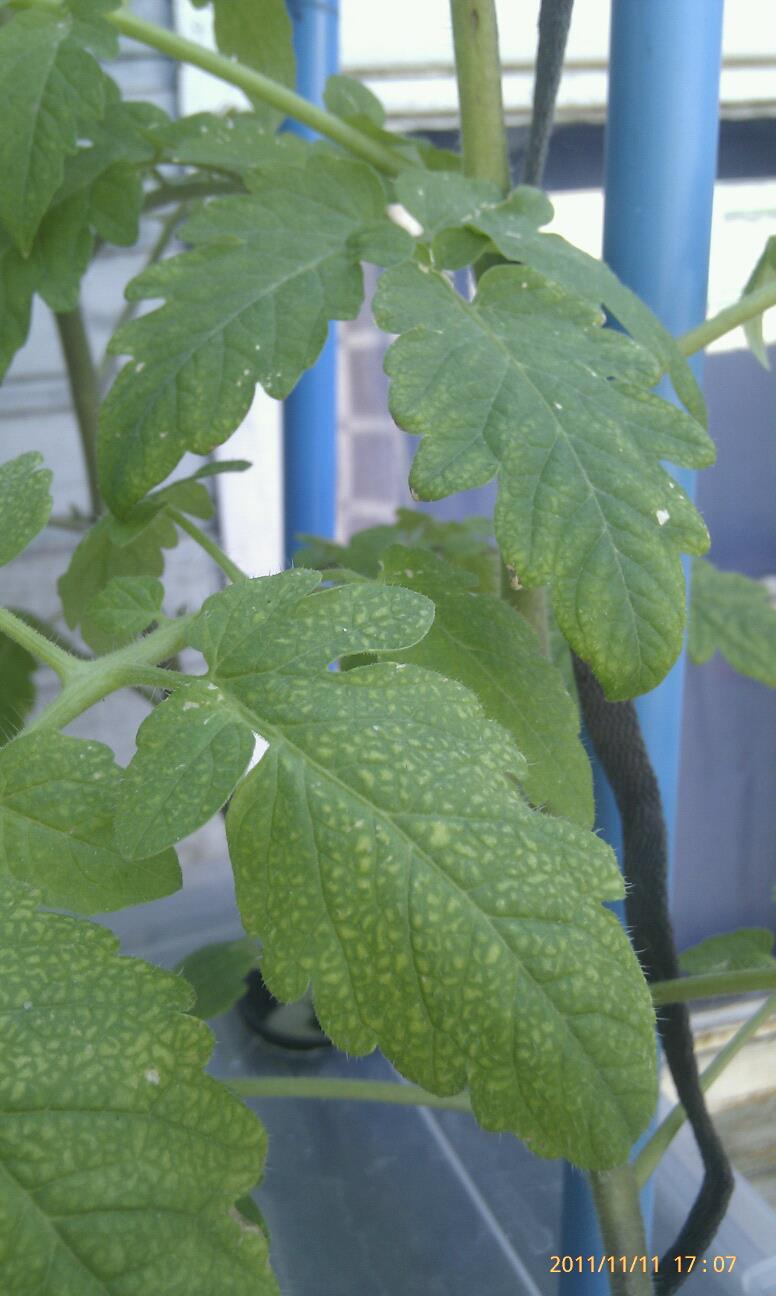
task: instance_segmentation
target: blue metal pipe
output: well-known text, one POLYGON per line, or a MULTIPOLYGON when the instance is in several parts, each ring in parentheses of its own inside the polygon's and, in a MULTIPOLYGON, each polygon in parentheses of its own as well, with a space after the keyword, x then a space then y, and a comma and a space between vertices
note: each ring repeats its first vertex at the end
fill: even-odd
MULTIPOLYGON (((714 180, 716 175, 723 0, 613 0, 609 72, 609 101, 606 133, 604 259, 648 304, 672 333, 679 334, 705 318, 714 180)), ((672 856, 675 833, 684 670, 683 657, 658 688, 637 703, 645 738, 658 778, 665 809, 672 856)), ((585 1178, 567 1169, 564 1197, 562 1251, 574 1255, 601 1254, 601 1243, 585 1178)), ((563 1277, 560 1290, 576 1296, 606 1296, 610 1287, 605 1274, 576 1274, 563 1277)), ((604 788, 599 804, 598 826, 614 847, 620 847, 620 822, 609 787, 604 788)), ((685 470, 671 470, 685 488, 694 493, 694 474, 685 470)), ((596 775, 597 790, 605 780, 599 769, 596 775)), ((660 393, 673 398, 666 383, 660 393)))
MULTIPOLYGON (((337 476, 337 355, 335 326, 331 324, 328 338, 317 364, 303 376, 284 406, 284 542, 286 562, 290 562, 298 545, 297 537, 302 531, 333 538, 336 524, 337 476)), ((326 80, 338 67, 339 29, 337 0, 287 0, 294 29, 294 41, 297 60, 297 88, 302 95, 316 103, 322 103, 326 80)), ((306 137, 314 138, 314 131, 294 123, 291 128, 306 137)))

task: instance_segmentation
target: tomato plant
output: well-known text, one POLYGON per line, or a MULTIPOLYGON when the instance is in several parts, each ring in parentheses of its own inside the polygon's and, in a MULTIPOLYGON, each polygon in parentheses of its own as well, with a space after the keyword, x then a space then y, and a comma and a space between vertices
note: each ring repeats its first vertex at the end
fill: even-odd
MULTIPOLYGON (((773 614, 758 586, 706 564, 707 527, 664 462, 701 468, 714 460, 701 396, 686 357, 776 301, 772 278, 763 270, 738 304, 676 340, 606 266, 545 229, 553 211, 540 187, 510 184, 500 103, 495 13, 489 0, 451 1, 462 112, 463 157, 387 130, 381 104, 358 82, 332 77, 324 110, 296 95, 290 25, 282 0, 214 0, 217 53, 193 44, 107 0, 10 0, 1 26, 0 359, 4 369, 25 341, 36 294, 54 311, 68 365, 90 487, 91 515, 59 587, 67 635, 18 610, 0 609, 4 738, 0 759, 0 1129, 0 1260, 7 1293, 274 1293, 267 1241, 247 1196, 262 1174, 264 1131, 236 1095, 261 1093, 261 1079, 221 1084, 203 1074, 211 1043, 185 979, 117 955, 115 939, 84 917, 163 897, 181 885, 175 845, 227 806, 225 829, 246 936, 217 956, 231 990, 219 995, 209 955, 183 965, 214 1012, 235 996, 260 940, 262 977, 281 1001, 312 991, 319 1022, 335 1044, 356 1055, 380 1047, 412 1086, 329 1085, 332 1094, 470 1108, 485 1129, 512 1132, 544 1157, 564 1157, 590 1172, 610 1253, 645 1252, 636 1192, 683 1118, 675 1113, 631 1165, 629 1151, 652 1117, 656 1100, 655 1005, 776 984, 769 944, 756 936, 695 951, 685 977, 646 977, 626 931, 604 903, 624 895, 615 855, 593 830, 592 780, 570 667, 572 651, 603 719, 659 683, 680 654, 685 630, 684 554, 699 558, 690 650, 701 659, 720 647, 738 667, 773 682, 773 614), (164 484, 187 451, 206 457, 239 427, 258 385, 281 401, 318 357, 330 321, 353 318, 363 305, 363 262, 382 268, 373 304, 377 324, 395 337, 386 360, 393 419, 420 439, 409 480, 419 501, 499 480, 493 520, 446 525, 413 511, 342 546, 311 539, 294 569, 249 580, 199 524, 213 513, 207 478, 245 465, 207 462, 190 477, 164 484), (100 62, 114 57, 120 33, 243 89, 251 110, 170 120, 154 106, 125 102, 100 62), (80 280, 105 244, 132 245, 147 211, 167 213, 147 268, 127 285, 125 315, 109 346, 124 364, 102 402, 79 307, 80 280), (105 745, 62 732, 104 697, 129 687, 156 693, 125 770, 105 745), (200 607, 173 616, 163 568, 182 531, 203 547, 229 582, 200 607), (60 677, 58 696, 30 719, 38 663, 60 677), (456 292, 449 272, 470 266, 477 286, 471 300, 456 292), (279 129, 289 116, 321 133, 315 143, 279 129), (181 672, 176 655, 187 646, 202 655, 199 673, 181 672), (680 403, 652 392, 668 372, 680 403), (134 302, 163 303, 129 319, 134 302), (186 250, 165 257, 174 233, 186 250), (257 736, 267 749, 251 769, 257 736)), ((50 521, 50 474, 34 448, 0 467, 0 562, 12 561, 50 521)), ((623 1291, 650 1290, 650 1272, 612 1275, 623 1291)))

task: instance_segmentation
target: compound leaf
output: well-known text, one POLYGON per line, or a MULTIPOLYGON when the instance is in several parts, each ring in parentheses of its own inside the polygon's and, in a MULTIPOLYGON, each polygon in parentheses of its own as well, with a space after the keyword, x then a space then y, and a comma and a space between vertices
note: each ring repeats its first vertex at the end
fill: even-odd
POLYGON ((134 637, 146 630, 158 616, 164 596, 164 587, 157 578, 144 576, 119 576, 111 579, 108 583, 87 605, 87 617, 99 629, 117 642, 134 637))
POLYGON ((137 960, 118 957, 116 937, 103 928, 59 914, 40 913, 27 889, 0 881, 0 1107, 3 1135, 0 1151, 0 1262, 5 1296, 101 1296, 110 1291, 145 1296, 184 1291, 191 1296, 277 1296, 262 1230, 234 1213, 234 1202, 253 1187, 262 1171, 266 1147, 265 1133, 254 1115, 205 1072, 213 1041, 206 1026, 187 1012, 192 993, 182 979, 137 960))
POLYGON ((50 489, 52 472, 42 467, 43 459, 39 452, 31 451, 0 465, 0 565, 4 565, 24 550, 31 541, 46 525, 52 508, 50 489))
POLYGON ((0 633, 0 746, 9 741, 21 728, 34 703, 36 694, 34 678, 39 664, 30 653, 5 634, 0 633))
POLYGON ((196 997, 192 1012, 204 1020, 208 1020, 230 1009, 246 992, 246 978, 249 972, 259 964, 259 947, 256 941, 248 937, 231 941, 209 944, 190 953, 176 966, 175 971, 184 977, 194 990, 196 997))
POLYGON ((179 690, 151 712, 138 731, 136 753, 127 769, 116 816, 116 841, 126 859, 143 859, 186 837, 211 818, 227 800, 248 765, 256 743, 251 727, 227 704, 217 687, 193 684, 179 690))
POLYGON ((593 789, 590 763, 579 738, 578 710, 566 690, 559 670, 541 654, 534 629, 502 599, 475 593, 457 571, 424 550, 393 546, 383 556, 383 579, 430 596, 435 605, 435 620, 427 636, 415 646, 393 656, 395 660, 412 662, 459 681, 476 694, 487 716, 500 722, 511 734, 527 761, 523 783, 530 801, 589 828, 593 822, 593 789))
POLYGON ((179 888, 181 882, 179 866, 173 850, 139 863, 128 863, 119 853, 115 844, 113 822, 122 776, 109 749, 102 744, 47 732, 19 737, 0 751, 0 875, 31 883, 39 890, 45 903, 86 913, 104 912, 166 896, 179 888))
POLYGON ((550 586, 560 628, 577 653, 591 664, 610 698, 626 698, 653 688, 664 676, 681 650, 684 621, 684 582, 680 552, 703 553, 708 546, 708 532, 690 500, 662 467, 661 459, 698 467, 713 461, 714 446, 698 422, 648 391, 659 375, 655 361, 628 337, 600 326, 603 318, 595 308, 525 266, 494 267, 482 277, 474 303, 465 302, 442 274, 409 263, 385 272, 377 289, 374 314, 382 328, 402 335, 388 351, 385 368, 392 380, 390 409, 399 426, 423 436, 409 479, 417 497, 433 499, 501 478, 494 525, 501 552, 523 587, 550 586))
POLYGON ((735 670, 776 689, 776 612, 767 589, 763 583, 738 573, 723 572, 707 561, 699 559, 693 564, 688 650, 691 660, 704 664, 718 650, 735 670))
POLYGON ((229 807, 227 829, 243 922, 263 944, 262 974, 271 992, 283 1001, 299 999, 312 980, 317 1016, 334 1041, 350 1053, 365 1053, 378 1044, 404 1073, 437 1093, 458 1093, 468 1082, 477 1118, 488 1128, 514 1130, 545 1155, 565 1155, 583 1165, 604 1166, 620 1160, 652 1112, 655 1091, 652 1007, 640 970, 617 919, 598 902, 621 893, 622 882, 611 852, 601 840, 567 822, 530 809, 514 781, 525 763, 504 729, 484 718, 477 700, 463 686, 415 666, 385 662, 339 673, 326 668, 335 657, 362 652, 395 652, 416 643, 429 628, 432 609, 424 597, 403 588, 361 582, 314 593, 318 575, 299 570, 239 584, 209 599, 191 629, 191 643, 205 654, 213 681, 270 746, 258 765, 240 784, 229 807))
POLYGON ((105 79, 97 61, 71 38, 72 23, 68 16, 25 10, 0 29, 0 97, 4 107, 0 120, 0 169, 4 177, 0 195, 0 219, 24 256, 30 252, 38 227, 63 178, 66 158, 77 151, 80 129, 101 117, 106 105, 105 79))
POLYGON ((451 265, 469 264, 483 248, 471 243, 472 235, 489 240, 508 261, 526 264, 581 297, 603 306, 659 361, 661 368, 669 373, 676 391, 691 414, 705 425, 706 411, 702 393, 685 357, 672 336, 646 305, 602 262, 553 233, 542 233, 540 228, 553 218, 553 207, 541 191, 522 185, 504 199, 496 186, 453 174, 438 173, 428 176, 407 171, 397 180, 397 194, 402 202, 432 236, 435 255, 446 265, 445 253, 459 253, 464 262, 454 255, 451 265), (468 231, 469 239, 460 236, 468 231))
POLYGON ((678 958, 682 971, 692 975, 772 967, 776 961, 773 956, 774 932, 763 928, 743 928, 735 931, 710 937, 684 951, 678 958))
POLYGON ((203 455, 225 440, 245 417, 259 381, 274 398, 284 399, 324 346, 329 319, 352 318, 360 307, 364 285, 354 237, 380 219, 385 203, 378 176, 361 163, 313 153, 305 166, 279 165, 258 172, 251 180, 255 193, 217 199, 200 208, 181 232, 194 249, 152 267, 130 284, 127 295, 133 300, 164 296, 167 304, 118 330, 110 349, 134 357, 121 371, 102 408, 99 466, 104 494, 116 514, 125 515, 150 486, 163 479, 188 448, 203 455))

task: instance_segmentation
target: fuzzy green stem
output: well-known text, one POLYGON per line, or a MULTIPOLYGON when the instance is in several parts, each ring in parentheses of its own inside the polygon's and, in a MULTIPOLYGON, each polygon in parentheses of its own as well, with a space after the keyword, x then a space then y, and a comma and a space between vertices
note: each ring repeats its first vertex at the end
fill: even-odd
POLYGON ((603 1254, 617 1258, 625 1257, 627 1261, 626 1270, 633 1261, 634 1272, 618 1272, 616 1268, 611 1275, 611 1289, 615 1296, 652 1296, 652 1283, 650 1275, 639 1268, 639 1262, 647 1256, 647 1246, 639 1199, 639 1191, 632 1165, 626 1164, 607 1171, 590 1173, 590 1182, 602 1234, 603 1254))
POLYGON ((389 175, 397 175, 407 164, 389 149, 339 118, 313 104, 285 86, 243 64, 197 44, 173 32, 140 18, 123 7, 104 15, 105 19, 124 35, 157 50, 177 61, 198 67, 272 106, 284 115, 292 118, 340 144, 356 155, 389 175))
MULTIPOLYGON (((24 733, 63 728, 85 711, 111 693, 123 687, 151 682, 144 668, 156 666, 174 656, 185 644, 190 616, 166 622, 146 636, 109 654, 87 661, 73 659, 62 691, 42 713, 25 728, 24 733)), ((178 678, 177 673, 160 671, 154 672, 153 683, 157 687, 167 679, 171 682, 178 678)))
POLYGON ((172 507, 168 507, 167 512, 171 519, 195 541, 213 560, 232 582, 239 582, 248 579, 246 575, 224 552, 215 540, 193 522, 187 515, 172 507))
POLYGON ((178 182, 165 180, 159 187, 151 190, 145 196, 143 207, 145 213, 174 204, 181 206, 189 202, 216 197, 247 193, 245 185, 235 179, 230 180, 211 177, 193 176, 178 182))
POLYGON ((234 1092, 245 1098, 276 1098, 366 1101, 403 1105, 422 1106, 470 1113, 471 1109, 467 1096, 462 1094, 450 1097, 441 1097, 430 1093, 415 1085, 389 1081, 353 1080, 333 1078, 273 1076, 269 1077, 228 1079, 227 1083, 234 1092))
POLYGON ((87 477, 91 511, 94 518, 101 512, 101 496, 99 486, 97 458, 97 442, 99 407, 100 403, 98 378, 80 306, 72 311, 54 314, 67 370, 70 391, 77 422, 87 477))
MULTIPOLYGON (((776 1010, 776 993, 766 999, 758 1010, 750 1016, 716 1055, 700 1076, 701 1087, 705 1093, 719 1077, 760 1027, 776 1010)), ((645 1185, 653 1173, 686 1119, 686 1113, 682 1104, 677 1104, 661 1123, 644 1145, 632 1164, 640 1187, 645 1185)))
POLYGON ((20 617, 6 609, 0 607, 0 631, 29 652, 39 660, 52 668, 63 683, 73 678, 83 664, 80 660, 52 641, 20 617))
POLYGON ((655 1006, 672 1003, 766 991, 776 988, 776 964, 771 968, 758 968, 701 974, 653 983, 650 987, 655 1006))
POLYGON ((776 305, 776 281, 771 281, 745 295, 737 302, 680 336, 677 340, 679 348, 683 355, 690 356, 704 349, 717 339, 776 305))
POLYGON ((467 175, 496 183, 505 194, 510 187, 510 180, 503 105, 497 19, 494 0, 450 0, 459 99, 464 170, 467 175))

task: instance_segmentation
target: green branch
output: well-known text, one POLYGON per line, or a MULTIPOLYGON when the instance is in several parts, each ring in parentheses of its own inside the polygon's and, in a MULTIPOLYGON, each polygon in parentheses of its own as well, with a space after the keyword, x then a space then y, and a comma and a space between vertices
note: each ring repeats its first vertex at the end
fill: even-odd
MULTIPOLYGON (((608 1171, 590 1173, 589 1177, 602 1234, 603 1254, 617 1258, 626 1257, 629 1262, 643 1258, 646 1267, 648 1254, 646 1239, 639 1199, 639 1189, 632 1166, 627 1164, 608 1171)), ((652 1283, 650 1273, 636 1268, 634 1272, 627 1272, 627 1264, 625 1273, 614 1268, 611 1274, 611 1289, 615 1296, 652 1296, 652 1283)))
POLYGON ((682 335, 677 340, 679 349, 686 357, 703 350, 713 342, 748 321, 760 315, 766 310, 776 305, 776 282, 770 282, 750 292, 738 301, 682 335))
POLYGON ((227 195, 247 193, 246 186, 237 180, 218 180, 213 177, 192 177, 178 182, 166 181, 157 188, 151 190, 146 194, 143 205, 143 212, 147 213, 162 207, 174 204, 181 206, 192 201, 227 195))
POLYGON ((208 49, 173 32, 138 17, 122 7, 103 16, 124 35, 153 48, 177 61, 195 66, 263 101, 281 112, 327 137, 387 174, 396 175, 408 164, 389 149, 334 115, 316 106, 285 86, 239 62, 208 49))
POLYGON ((504 116, 497 19, 494 0, 450 0, 459 101, 464 171, 468 176, 497 183, 505 194, 510 186, 508 155, 504 116))
POLYGON ((237 1094, 245 1098, 276 1098, 362 1101, 415 1106, 423 1106, 472 1113, 468 1098, 465 1094, 448 1097, 434 1095, 415 1085, 389 1081, 356 1080, 310 1077, 273 1077, 227 1079, 226 1083, 237 1094))
POLYGON ((54 314, 67 371, 70 392, 78 427, 87 477, 91 511, 96 518, 101 510, 101 496, 99 487, 97 457, 97 439, 100 398, 98 379, 80 306, 72 311, 54 314))
MULTIPOLYGON (((686 1119, 686 1113, 682 1104, 677 1104, 650 1137, 634 1160, 633 1165, 639 1187, 643 1187, 654 1172, 665 1153, 686 1119)), ((761 1006, 737 1031, 700 1075, 701 1087, 705 1093, 718 1078, 759 1028, 776 1010, 776 994, 772 994, 761 1006)))
POLYGON ((24 733, 62 728, 105 697, 123 687, 152 683, 155 688, 181 679, 177 672, 161 671, 150 673, 145 669, 170 659, 185 645, 187 628, 191 618, 184 617, 166 622, 151 633, 113 652, 91 660, 68 659, 68 673, 61 692, 45 710, 25 728, 24 733))
POLYGON ((247 575, 229 558, 217 543, 204 531, 193 522, 187 515, 176 509, 168 506, 167 511, 168 516, 198 544, 213 560, 232 582, 239 582, 248 579, 247 575))
POLYGON ((650 987, 655 1006, 672 1003, 766 991, 776 988, 776 964, 771 968, 759 968, 702 974, 653 983, 650 987))
POLYGON ((53 669, 64 684, 74 677, 83 664, 80 660, 52 641, 20 617, 6 609, 0 607, 0 631, 29 652, 39 660, 53 669))

